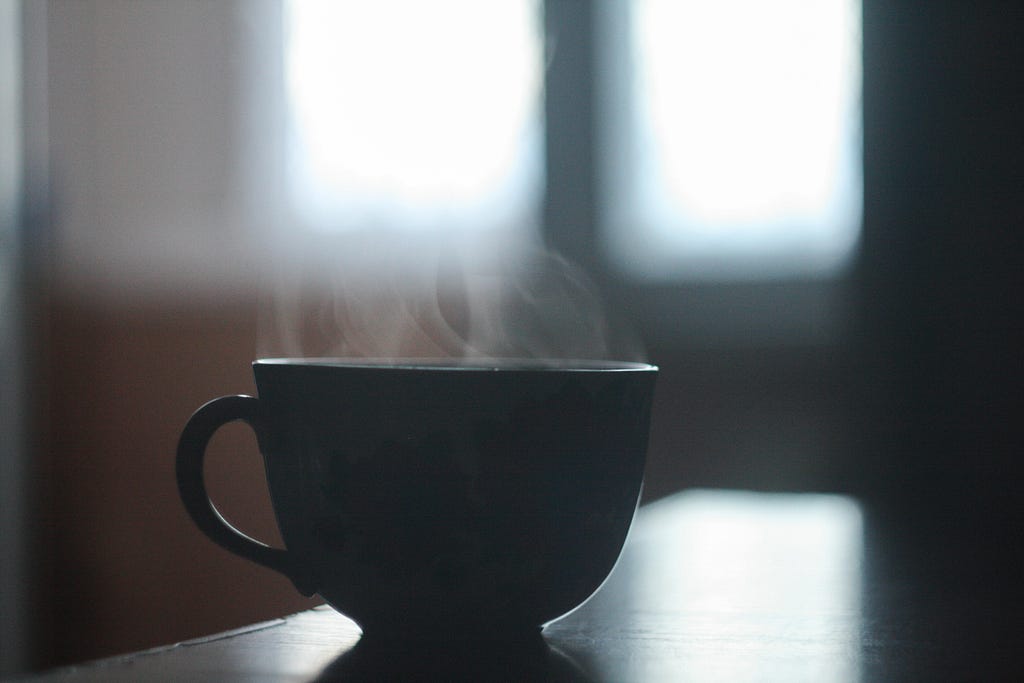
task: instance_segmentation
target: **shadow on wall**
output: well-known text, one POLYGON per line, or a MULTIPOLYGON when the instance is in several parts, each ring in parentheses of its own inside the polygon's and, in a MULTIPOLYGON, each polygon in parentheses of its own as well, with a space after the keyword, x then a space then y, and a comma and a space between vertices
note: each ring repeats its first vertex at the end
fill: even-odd
POLYGON ((1019 504, 1024 471, 1021 412, 1024 365, 1020 361, 1020 333, 1024 326, 1024 298, 1019 296, 1024 248, 1020 159, 1024 153, 1024 138, 1018 123, 1024 109, 1019 67, 1024 61, 1024 48, 1018 39, 1024 17, 1011 3, 980 3, 969 8, 952 0, 930 3, 926 11, 907 3, 865 2, 865 237, 861 285, 867 335, 864 357, 873 376, 864 397, 867 433, 873 437, 861 463, 868 492, 893 504, 895 518, 911 523, 927 521, 952 533, 959 531, 1007 556, 997 564, 1014 572, 1020 569, 1020 543, 1006 541, 1024 532, 1024 511, 1019 504))

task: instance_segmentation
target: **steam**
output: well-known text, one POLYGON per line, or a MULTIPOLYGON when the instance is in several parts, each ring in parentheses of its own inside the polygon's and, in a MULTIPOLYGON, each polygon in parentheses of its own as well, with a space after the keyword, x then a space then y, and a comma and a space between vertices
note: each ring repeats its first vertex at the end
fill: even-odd
POLYGON ((450 245, 420 245, 415 249, 407 245, 392 250, 364 249, 352 244, 336 259, 313 258, 285 269, 265 295, 260 314, 258 354, 262 357, 320 357, 398 359, 432 358, 476 360, 511 358, 526 359, 643 360, 641 344, 620 325, 612 329, 597 290, 586 274, 561 256, 536 248, 452 249, 450 245))

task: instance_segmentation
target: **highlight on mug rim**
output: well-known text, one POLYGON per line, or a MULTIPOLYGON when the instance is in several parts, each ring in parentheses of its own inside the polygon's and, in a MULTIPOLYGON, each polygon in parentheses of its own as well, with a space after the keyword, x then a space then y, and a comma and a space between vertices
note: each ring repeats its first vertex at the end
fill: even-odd
POLYGON ((611 371, 615 372, 658 371, 657 366, 641 362, 594 359, 563 359, 483 357, 421 358, 314 357, 282 357, 278 358, 261 358, 254 361, 253 366, 311 366, 345 368, 440 371, 549 371, 576 372, 611 371))

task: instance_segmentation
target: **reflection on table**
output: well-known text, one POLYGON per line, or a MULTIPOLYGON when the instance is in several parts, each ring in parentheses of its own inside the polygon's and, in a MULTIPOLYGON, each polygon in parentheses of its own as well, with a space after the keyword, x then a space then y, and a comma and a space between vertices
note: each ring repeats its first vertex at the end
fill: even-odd
POLYGON ((564 646, 603 681, 762 680, 768 671, 773 680, 835 682, 859 680, 862 585, 863 523, 860 507, 848 497, 825 495, 772 495, 736 492, 692 491, 644 507, 616 572, 590 603, 547 629, 549 641, 564 646), (587 649, 588 642, 603 641, 603 647, 587 649))

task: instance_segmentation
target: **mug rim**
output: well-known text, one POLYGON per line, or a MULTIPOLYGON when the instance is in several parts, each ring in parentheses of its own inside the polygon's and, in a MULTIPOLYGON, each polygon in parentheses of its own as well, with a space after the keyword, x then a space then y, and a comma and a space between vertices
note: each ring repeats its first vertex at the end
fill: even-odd
POLYGON ((255 359, 253 366, 269 366, 322 367, 346 369, 487 372, 532 372, 541 371, 564 372, 643 372, 658 371, 658 366, 642 362, 598 359, 569 359, 473 357, 451 358, 424 357, 420 358, 326 357, 325 357, 272 357, 255 359))

